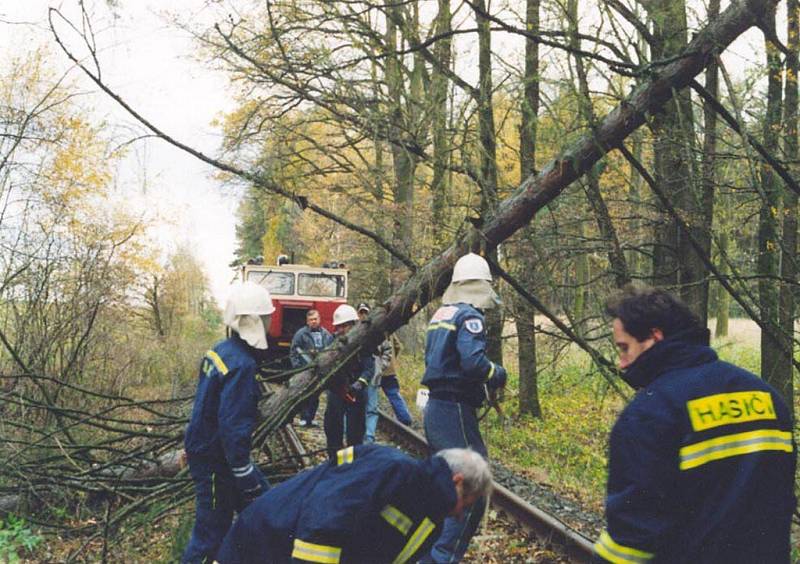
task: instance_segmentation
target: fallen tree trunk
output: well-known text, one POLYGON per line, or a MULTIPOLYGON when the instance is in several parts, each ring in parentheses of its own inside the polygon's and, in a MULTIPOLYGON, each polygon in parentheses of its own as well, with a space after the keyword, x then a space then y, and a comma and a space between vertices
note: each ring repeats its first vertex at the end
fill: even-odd
POLYGON ((764 15, 776 4, 776 0, 743 0, 732 4, 693 38, 681 55, 664 64, 652 64, 646 71, 650 76, 600 122, 591 134, 585 136, 563 152, 536 175, 529 176, 508 199, 501 202, 496 212, 415 273, 391 298, 373 310, 368 323, 357 326, 335 349, 319 355, 315 366, 292 377, 287 385, 265 399, 260 408, 265 422, 261 432, 269 434, 287 421, 292 412, 301 401, 322 389, 345 359, 362 347, 372 347, 404 324, 423 307, 442 294, 448 283, 454 263, 464 252, 494 248, 531 220, 537 212, 559 195, 565 188, 585 173, 608 152, 623 143, 627 136, 644 123, 647 115, 656 112, 708 65, 712 58, 724 50, 743 32, 762 21, 764 15))
MULTIPOLYGON (((126 485, 140 486, 144 482, 156 482, 163 478, 171 478, 176 476, 186 465, 183 448, 175 448, 151 460, 146 460, 133 467, 122 467, 105 469, 94 475, 90 474, 85 476, 63 475, 57 482, 68 487, 83 491, 92 491, 96 493, 112 493, 117 489, 124 490, 126 485)), ((0 495, 0 516, 11 513, 21 513, 32 503, 36 505, 34 496, 28 496, 23 488, 23 493, 0 495)), ((33 487, 37 495, 47 496, 47 491, 51 486, 33 487)))
POLYGON ((13 495, 0 496, 0 516, 10 513, 19 513, 23 503, 24 499, 22 495, 17 494, 13 495))

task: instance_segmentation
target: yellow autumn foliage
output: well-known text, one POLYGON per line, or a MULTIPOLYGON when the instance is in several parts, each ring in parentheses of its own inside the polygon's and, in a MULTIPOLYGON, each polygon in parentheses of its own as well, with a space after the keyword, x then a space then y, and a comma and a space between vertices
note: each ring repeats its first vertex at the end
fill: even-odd
POLYGON ((63 205, 69 205, 89 196, 101 194, 111 180, 110 166, 114 161, 107 158, 108 147, 106 141, 100 137, 100 131, 83 117, 73 114, 56 116, 54 126, 63 132, 64 137, 57 147, 50 164, 50 170, 46 173, 49 181, 43 195, 63 205))

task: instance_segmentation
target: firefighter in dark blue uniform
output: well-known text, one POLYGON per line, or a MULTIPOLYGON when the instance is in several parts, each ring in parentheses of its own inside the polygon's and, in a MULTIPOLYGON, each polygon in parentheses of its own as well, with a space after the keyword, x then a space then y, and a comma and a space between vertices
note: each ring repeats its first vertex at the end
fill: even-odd
MULTIPOLYGON (((507 373, 503 367, 489 360, 485 353, 486 337, 483 310, 494 306, 498 300, 491 286, 491 274, 487 262, 481 256, 471 253, 461 257, 455 264, 451 283, 443 296, 443 304, 435 313, 429 323, 426 339, 425 368, 422 384, 428 387, 430 396, 424 412, 424 428, 430 447, 434 452, 446 448, 471 448, 487 458, 488 454, 479 430, 477 410, 486 399, 486 389, 492 391, 505 386, 507 373)), ((481 499, 473 505, 461 520, 452 518, 446 520, 442 534, 423 562, 457 562, 462 559, 471 539, 478 527, 485 507, 485 500, 481 499)))
MULTIPOLYGON (((324 417, 324 429, 326 437, 328 457, 333 458, 344 445, 345 433, 348 446, 360 445, 364 441, 366 420, 366 388, 374 373, 375 362, 370 353, 359 351, 339 372, 329 383, 326 411, 324 417)), ((353 307, 343 303, 334 311, 333 320, 334 329, 337 337, 348 333, 359 320, 357 313, 353 307)))
POLYGON ((463 449, 450 449, 424 461, 416 460, 393 448, 375 445, 361 445, 340 450, 335 459, 300 474, 272 489, 249 506, 239 517, 224 540, 217 557, 219 564, 269 564, 295 562, 346 563, 372 564, 413 562, 416 555, 423 554, 440 532, 445 515, 460 513, 479 496, 485 496, 491 486, 491 473, 485 460, 475 452, 463 449))
POLYGON ((790 555, 790 521, 795 504, 794 489, 795 458, 789 411, 777 392, 754 374, 718 359, 708 344, 708 330, 702 327, 684 304, 662 290, 628 289, 607 305, 625 379, 638 393, 618 418, 611 432, 606 507, 607 527, 595 545, 597 560, 620 563, 651 562, 789 563, 790 555))
POLYGON ((248 281, 234 288, 226 306, 224 321, 231 330, 231 336, 208 351, 202 360, 192 416, 185 434, 185 447, 190 473, 195 483, 196 503, 196 517, 192 535, 183 555, 183 563, 212 562, 218 548, 231 523, 234 511, 238 511, 268 488, 268 482, 250 459, 251 435, 256 423, 257 405, 262 390, 256 380, 258 350, 267 349, 266 334, 274 307, 267 289, 248 281))

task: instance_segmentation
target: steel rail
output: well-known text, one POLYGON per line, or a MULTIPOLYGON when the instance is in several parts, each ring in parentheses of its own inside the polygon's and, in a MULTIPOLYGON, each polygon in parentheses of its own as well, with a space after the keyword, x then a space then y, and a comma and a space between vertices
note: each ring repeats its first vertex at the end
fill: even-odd
MULTIPOLYGON (((571 562, 590 562, 593 554, 593 542, 582 534, 572 529, 558 518, 527 502, 494 480, 491 502, 495 509, 505 514, 523 528, 544 542, 557 545, 569 558, 571 562)), ((427 452, 428 446, 424 437, 412 429, 400 423, 383 412, 379 411, 380 422, 390 434, 410 443, 420 452, 427 452)))
POLYGON ((283 441, 288 447, 296 461, 296 467, 301 469, 308 463, 306 459, 309 456, 296 432, 291 424, 287 424, 281 430, 281 434, 283 437, 283 441))

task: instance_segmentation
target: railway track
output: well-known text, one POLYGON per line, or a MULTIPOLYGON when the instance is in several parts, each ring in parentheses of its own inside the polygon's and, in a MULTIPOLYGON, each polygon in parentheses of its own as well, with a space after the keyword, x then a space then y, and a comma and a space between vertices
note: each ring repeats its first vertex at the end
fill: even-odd
MULTIPOLYGON (((567 556, 571 562, 590 562, 593 551, 593 542, 582 534, 573 530, 558 518, 524 500, 499 483, 494 481, 491 502, 493 507, 544 543, 555 546, 567 556)), ((381 429, 394 439, 409 447, 413 451, 423 455, 427 452, 427 443, 423 436, 412 429, 398 422, 381 411, 379 414, 381 429)))
MULTIPOLYGON (((307 452, 295 430, 291 424, 286 424, 277 434, 281 443, 293 458, 298 461, 305 461, 308 456, 307 452)), ((300 469, 302 465, 298 465, 298 469, 300 469)))

